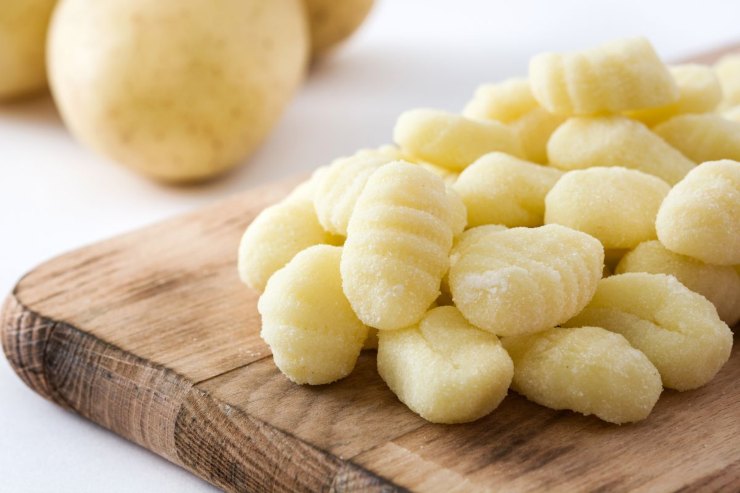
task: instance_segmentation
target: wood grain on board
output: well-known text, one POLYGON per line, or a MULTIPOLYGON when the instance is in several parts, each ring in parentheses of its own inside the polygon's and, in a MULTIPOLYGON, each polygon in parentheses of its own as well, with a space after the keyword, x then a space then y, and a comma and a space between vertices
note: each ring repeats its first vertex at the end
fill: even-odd
POLYGON ((437 491, 655 491, 740 491, 740 350, 737 338, 730 361, 707 387, 684 393, 665 391, 648 421, 619 427, 574 413, 543 408, 513 393, 490 415, 472 424, 446 426, 427 423, 398 402, 376 373, 374 352, 363 352, 354 373, 338 383, 318 387, 294 386, 276 370, 268 348, 260 338, 255 294, 239 283, 235 267, 236 246, 245 227, 261 209, 283 197, 296 182, 286 182, 251 191, 199 211, 63 255, 26 274, 5 302, 1 320, 3 351, 20 377, 39 394, 182 466, 227 491, 402 491, 406 489, 437 491))

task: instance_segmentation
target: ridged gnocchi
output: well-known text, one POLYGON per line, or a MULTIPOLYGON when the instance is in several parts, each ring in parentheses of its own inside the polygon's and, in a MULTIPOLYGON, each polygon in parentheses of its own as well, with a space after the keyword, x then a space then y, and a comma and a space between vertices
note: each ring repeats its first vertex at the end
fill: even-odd
POLYGON ((569 53, 543 53, 532 58, 529 67, 529 78, 533 94, 542 107, 553 113, 568 115, 591 115, 601 113, 617 113, 629 110, 660 106, 677 101, 679 93, 675 83, 667 68, 660 60, 650 43, 642 37, 609 42, 595 48, 569 53))
POLYGON ((392 156, 380 153, 364 152, 350 157, 339 159, 333 162, 328 168, 316 181, 315 187, 316 191, 313 201, 319 221, 325 230, 338 235, 346 236, 348 223, 356 202, 370 176, 383 165, 395 160, 392 156))
POLYGON ((665 247, 674 252, 696 258, 706 263, 720 265, 740 265, 740 193, 740 162, 722 160, 703 164, 694 169, 668 193, 659 210, 656 220, 656 229, 658 238, 665 247))
POLYGON ((656 238, 655 219, 661 203, 670 190, 670 186, 661 179, 636 170, 617 167, 600 167, 568 172, 556 183, 545 198, 545 224, 558 224, 582 231, 600 240, 605 249, 619 249, 632 248, 644 241, 656 238))
POLYGON ((655 133, 690 159, 696 162, 702 162, 728 159, 740 161, 740 122, 732 121, 715 114, 697 114, 695 115, 680 115, 658 125, 654 129, 655 133))
POLYGON ((676 82, 679 92, 678 100, 667 105, 628 112, 627 116, 651 126, 681 114, 694 113, 705 113, 713 111, 722 100, 722 89, 718 78, 713 70, 708 66, 696 64, 686 64, 670 67, 670 72, 676 82))
POLYGON ((341 264, 341 271, 345 293, 357 315, 365 324, 382 330, 403 328, 417 323, 430 305, 440 295, 440 282, 449 264, 449 252, 452 244, 455 221, 453 200, 458 198, 450 194, 440 178, 415 165, 399 162, 393 162, 382 167, 369 178, 350 218, 341 264))
POLYGON ((367 327, 357 318, 343 293, 339 267, 342 248, 326 245, 317 245, 301 251, 283 268, 276 272, 270 279, 258 303, 258 310, 262 318, 262 337, 271 349, 276 366, 294 383, 317 385, 329 383, 347 376, 353 369, 368 333, 367 327))
POLYGON ((467 220, 468 228, 486 224, 501 224, 509 227, 522 226, 542 226, 545 206, 545 196, 562 174, 559 170, 525 161, 500 152, 494 152, 481 157, 461 173, 453 187, 462 199, 467 209, 467 220))
POLYGON ((740 276, 732 266, 720 266, 708 264, 687 256, 675 253, 667 249, 658 241, 648 241, 641 244, 624 256, 616 267, 616 273, 620 274, 628 272, 641 272, 673 275, 685 286, 691 290, 702 295, 715 305, 719 316, 728 326, 732 327, 740 321, 740 276))
POLYGON ((522 154, 519 142, 513 130, 499 122, 493 121, 472 120, 458 115, 437 110, 425 109, 417 109, 404 112, 399 118, 394 129, 394 139, 404 154, 416 160, 425 161, 455 171, 461 171, 481 156, 490 152, 499 151, 518 156, 522 154))
POLYGON ((715 67, 716 73, 721 83, 725 105, 729 106, 740 105, 740 55, 735 54, 726 56, 719 61, 715 67))
POLYGON ((580 311, 589 301, 601 276, 605 251, 598 240, 586 234, 558 225, 547 225, 537 228, 515 228, 502 231, 491 231, 464 244, 464 252, 458 246, 452 254, 449 276, 449 285, 454 302, 466 319, 478 327, 500 336, 520 335, 545 330, 566 321, 580 311))
POLYGON ((429 421, 436 423, 459 423, 473 421, 492 412, 505 397, 512 379, 513 367, 511 359, 495 335, 476 328, 467 322, 455 307, 446 306, 434 308, 425 314, 419 323, 411 327, 393 331, 381 331, 379 335, 378 356, 378 372, 389 387, 410 409, 429 421))
POLYGON ((693 162, 639 122, 620 116, 608 116, 606 117, 575 117, 568 120, 555 130, 548 143, 547 148, 550 165, 566 170, 580 169, 598 166, 619 166, 634 169, 657 176, 672 185, 678 182, 695 166, 693 162))
POLYGON ((648 416, 662 392, 660 374, 643 353, 633 348, 622 336, 597 327, 586 327, 574 328, 554 328, 533 335, 502 338, 502 343, 509 353, 514 363, 514 374, 512 388, 534 402, 555 409, 568 409, 587 415, 593 414, 603 420, 618 424, 640 421, 648 416))
POLYGON ((643 352, 658 369, 665 387, 682 391, 697 388, 709 382, 729 358, 733 340, 732 333, 726 324, 719 319, 716 309, 706 298, 690 290, 672 276, 661 274, 637 273, 626 273, 609 277, 600 281, 594 297, 583 311, 564 325, 572 328, 587 325, 597 326, 622 335, 637 349, 643 352))
POLYGON ((263 291, 268 280, 276 271, 284 266, 299 252, 313 245, 334 242, 333 237, 323 229, 318 220, 311 199, 300 195, 264 209, 247 228, 240 242, 238 254, 238 270, 241 280, 249 287, 258 291, 263 291))
POLYGON ((740 322, 740 163, 740 152, 740 105, 731 94, 740 83, 740 59, 726 59, 714 69, 698 65, 664 66, 647 40, 630 38, 580 52, 542 55, 531 60, 529 77, 480 86, 461 114, 419 108, 401 114, 393 131, 396 144, 362 150, 321 167, 282 202, 263 211, 246 230, 239 248, 239 273, 245 284, 263 292, 258 303, 263 336, 279 369, 295 383, 321 385, 340 379, 351 373, 362 349, 376 350, 378 372, 398 399, 426 420, 438 423, 464 423, 491 413, 505 397, 509 386, 533 401, 557 409, 568 409, 618 424, 643 420, 651 412, 664 386, 683 391, 707 384, 727 361, 734 340, 728 325, 740 322))

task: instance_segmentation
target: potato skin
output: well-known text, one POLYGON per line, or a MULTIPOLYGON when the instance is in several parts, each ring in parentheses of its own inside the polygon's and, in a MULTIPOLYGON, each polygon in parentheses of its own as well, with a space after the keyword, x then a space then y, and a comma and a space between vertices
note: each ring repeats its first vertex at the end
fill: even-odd
POLYGON ((274 125, 305 72, 308 50, 307 24, 300 0, 221 0, 215 5, 205 0, 103 0, 66 0, 59 5, 50 27, 48 64, 51 88, 64 120, 75 136, 98 152, 157 179, 176 182, 195 181, 210 177, 234 166, 253 151, 274 125))
POLYGON ((47 27, 57 0, 3 0, 0 10, 0 100, 8 100, 40 91, 46 87, 45 50, 47 27))
POLYGON ((311 54, 314 59, 318 58, 330 51, 333 47, 351 35, 362 23, 372 8, 373 0, 304 0, 305 7, 310 26, 311 46, 311 54))

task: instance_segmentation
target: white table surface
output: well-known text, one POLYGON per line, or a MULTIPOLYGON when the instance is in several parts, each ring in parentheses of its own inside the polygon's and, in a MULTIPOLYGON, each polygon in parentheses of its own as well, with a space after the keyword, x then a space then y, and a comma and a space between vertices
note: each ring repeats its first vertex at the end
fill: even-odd
MULTIPOLYGON (((647 35, 666 59, 673 59, 740 39, 740 2, 715 0, 693 1, 657 1, 631 0, 609 1, 380 0, 363 29, 333 57, 314 69, 268 141, 244 166, 222 179, 200 187, 174 188, 155 184, 81 147, 68 135, 48 97, 0 107, 0 294, 8 293, 19 277, 38 263, 67 250, 198 207, 218 199, 284 175, 313 168, 360 147, 374 146, 390 141, 393 122, 400 111, 419 106, 460 109, 478 83, 526 73, 528 58, 539 51, 578 48, 622 36, 647 35)), ((38 397, 17 378, 4 359, 0 359, 0 492, 183 492, 214 491, 211 486, 153 454, 38 397)))

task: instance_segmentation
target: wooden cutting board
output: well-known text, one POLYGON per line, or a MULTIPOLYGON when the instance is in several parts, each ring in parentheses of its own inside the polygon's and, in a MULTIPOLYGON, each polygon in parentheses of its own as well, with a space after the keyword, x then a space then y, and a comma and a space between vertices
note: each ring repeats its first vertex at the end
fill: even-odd
POLYGON ((737 335, 731 360, 708 386, 688 393, 665 391, 648 421, 620 427, 570 412, 543 408, 513 393, 488 417, 467 425, 436 425, 425 422, 400 403, 376 374, 374 351, 363 352, 353 375, 338 383, 317 387, 299 387, 287 381, 274 366, 269 349, 260 338, 255 294, 240 284, 236 272, 236 248, 243 230, 260 210, 283 197, 295 183, 282 183, 253 191, 190 214, 69 253, 45 263, 23 277, 5 303, 2 315, 2 341, 5 354, 20 377, 39 394, 186 468, 227 491, 462 491, 739 491, 740 485, 740 346, 737 335))

